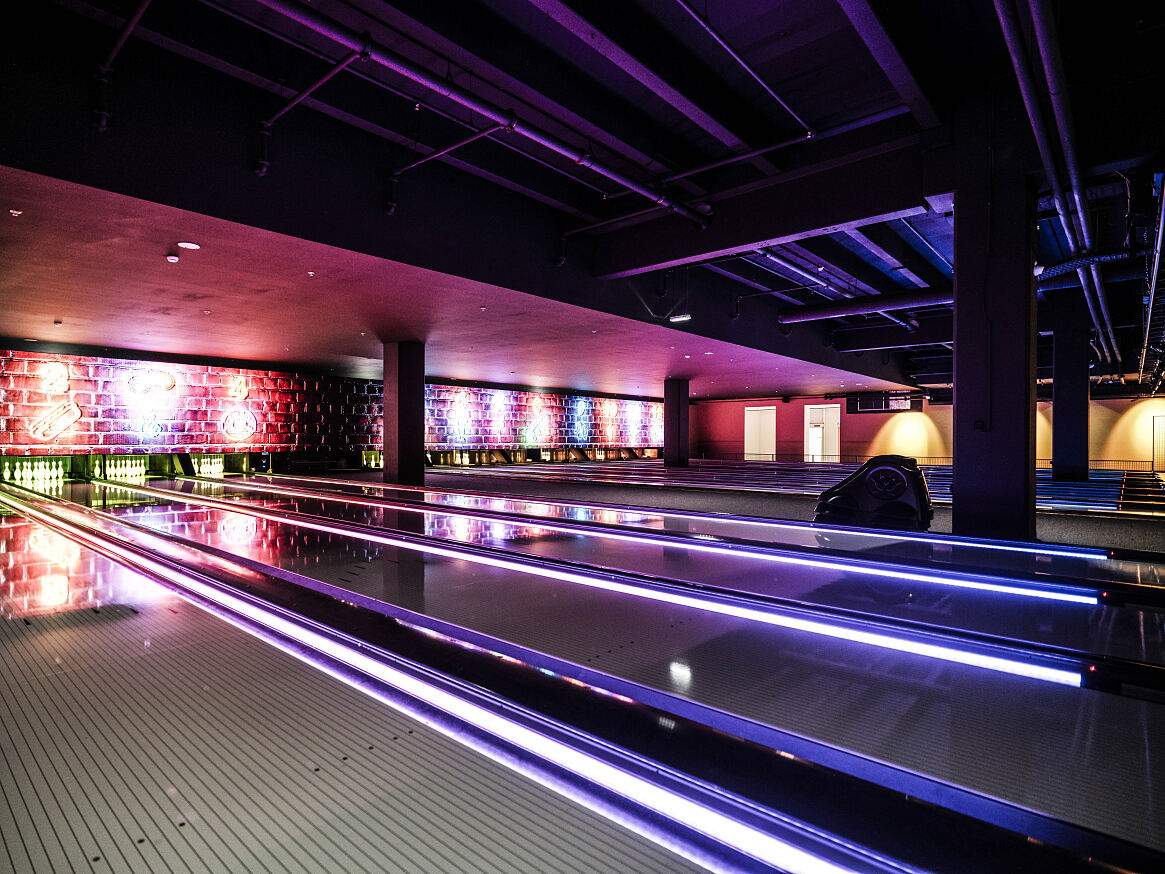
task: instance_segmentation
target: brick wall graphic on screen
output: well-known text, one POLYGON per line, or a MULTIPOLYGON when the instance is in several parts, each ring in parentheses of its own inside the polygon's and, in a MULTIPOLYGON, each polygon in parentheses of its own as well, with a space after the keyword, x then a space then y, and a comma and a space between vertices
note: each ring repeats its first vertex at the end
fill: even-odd
MULTIPOLYGON (((357 451, 382 449, 382 383, 378 381, 271 371, 0 350, 0 454, 47 455, 95 453, 233 452, 242 451, 357 451)), ((596 446, 658 447, 663 444, 663 406, 660 402, 526 391, 430 384, 426 386, 426 447, 433 449, 596 446)))
POLYGON ((426 446, 435 449, 466 449, 492 447, 558 447, 581 446, 657 447, 663 445, 663 404, 658 402, 575 395, 432 384, 426 387, 426 446))
POLYGON ((380 382, 268 371, 0 350, 0 454, 43 454, 195 452, 361 450, 380 449, 382 403, 380 382))

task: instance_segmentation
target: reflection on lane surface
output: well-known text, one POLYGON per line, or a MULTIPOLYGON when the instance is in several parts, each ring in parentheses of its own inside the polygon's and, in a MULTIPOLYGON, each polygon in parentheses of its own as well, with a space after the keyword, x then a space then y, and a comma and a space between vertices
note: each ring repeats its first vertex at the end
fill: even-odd
MULTIPOLYGON (((1160 632, 1159 613, 1107 606, 1095 608, 1095 595, 1077 594, 1068 603, 1028 604, 1029 596, 1001 598, 998 584, 979 577, 957 578, 935 574, 921 576, 890 564, 857 571, 811 557, 790 560, 768 551, 751 555, 699 540, 693 543, 623 542, 607 532, 598 537, 552 530, 554 524, 526 525, 505 521, 485 521, 447 513, 447 509, 382 511, 376 507, 284 495, 280 507, 356 523, 399 527, 412 519, 409 530, 454 541, 498 547, 510 551, 681 580, 701 585, 912 621, 1165 664, 1165 635, 1160 632)), ((269 496, 231 484, 183 482, 181 488, 200 495, 229 497, 233 500, 266 502, 269 496)), ((1058 600, 1063 594, 1035 588, 1032 592, 1058 600)))
POLYGON ((346 537, 310 532, 267 520, 242 525, 230 511, 162 504, 121 509, 138 522, 256 557, 400 606, 672 693, 865 756, 1147 845, 1165 849, 1164 818, 1152 782, 1159 751, 1148 739, 1165 735, 1161 708, 1129 698, 1062 687, 732 618, 676 605, 658 603, 346 537))

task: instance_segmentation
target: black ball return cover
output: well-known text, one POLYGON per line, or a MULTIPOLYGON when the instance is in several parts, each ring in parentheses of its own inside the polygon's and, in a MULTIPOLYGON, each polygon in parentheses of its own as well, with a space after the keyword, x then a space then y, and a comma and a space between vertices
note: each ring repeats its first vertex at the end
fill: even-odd
POLYGON ((896 455, 881 455, 871 459, 838 484, 827 489, 820 495, 813 522, 897 530, 928 531, 934 512, 925 479, 914 458, 896 455))

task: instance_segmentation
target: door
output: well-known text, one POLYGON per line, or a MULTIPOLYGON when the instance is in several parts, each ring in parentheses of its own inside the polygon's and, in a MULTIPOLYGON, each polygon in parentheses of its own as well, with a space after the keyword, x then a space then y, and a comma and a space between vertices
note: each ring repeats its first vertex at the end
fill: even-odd
POLYGON ((810 405, 805 407, 804 460, 810 462, 832 461, 836 462, 840 460, 840 404, 830 404, 828 405, 810 405))
POLYGON ((745 407, 745 423, 744 456, 745 460, 775 460, 776 428, 776 406, 769 407, 745 407))

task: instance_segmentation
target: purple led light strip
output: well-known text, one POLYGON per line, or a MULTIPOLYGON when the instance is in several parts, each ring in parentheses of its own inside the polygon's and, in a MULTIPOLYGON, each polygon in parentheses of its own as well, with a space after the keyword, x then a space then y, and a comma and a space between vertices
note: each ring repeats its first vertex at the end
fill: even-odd
MULTIPOLYGON (((664 543, 671 548, 731 557, 745 557, 761 561, 944 586, 969 589, 1094 606, 1100 602, 1097 593, 1080 587, 1047 588, 1038 585, 1024 586, 1009 582, 993 582, 1002 578, 986 574, 968 575, 952 572, 948 575, 906 570, 900 567, 884 567, 863 561, 799 556, 780 551, 775 545, 772 549, 744 546, 729 546, 669 537, 661 537, 653 531, 617 532, 610 529, 535 517, 539 528, 576 535, 581 530, 588 536, 633 543, 664 543)), ((284 486, 232 481, 230 487, 246 490, 263 491, 323 501, 331 501, 369 507, 422 513, 433 516, 462 517, 499 521, 515 527, 520 522, 489 511, 458 507, 447 508, 436 505, 419 506, 394 503, 384 498, 369 500, 356 496, 317 492, 284 486)))
POLYGON ((276 611, 222 591, 143 553, 144 548, 128 549, 107 535, 101 538, 32 506, 10 500, 0 490, 0 502, 105 555, 175 586, 180 597, 212 613, 255 636, 255 624, 268 633, 258 635, 279 649, 515 771, 712 870, 737 871, 736 867, 717 864, 718 860, 690 853, 686 845, 633 817, 623 816, 559 780, 548 779, 545 773, 433 717, 422 708, 369 688, 352 676, 310 655, 316 653, 468 724, 602 788, 744 854, 790 874, 845 874, 859 870, 835 863, 594 756, 376 659, 358 650, 287 619, 276 611))
MULTIPOLYGON (((569 507, 600 511, 630 512, 636 514, 688 520, 712 521, 724 524, 751 525, 811 532, 834 533, 850 538, 862 537, 877 540, 894 539, 939 545, 967 546, 982 549, 1015 553, 1099 560, 1108 560, 1109 556, 1104 551, 1085 547, 1071 547, 1047 545, 1027 546, 1017 542, 996 542, 948 535, 941 538, 927 535, 890 531, 867 532, 817 523, 800 523, 783 520, 755 518, 743 519, 733 517, 644 507, 625 507, 546 499, 535 500, 528 497, 498 493, 487 497, 522 503, 540 503, 552 506, 569 507)), ((313 477, 311 481, 349 487, 368 488, 479 497, 483 495, 465 490, 424 487, 313 477)), ((275 474, 260 474, 256 476, 272 479, 289 479, 303 482, 302 478, 275 474)))
POLYGON ((667 603, 785 628, 920 656, 1059 684, 1079 687, 1082 683, 1079 671, 1059 668, 1033 660, 1020 660, 861 630, 720 601, 639 586, 610 579, 503 558, 471 549, 446 547, 435 544, 419 545, 410 540, 372 531, 355 532, 347 528, 313 519, 298 518, 211 498, 200 498, 177 492, 157 490, 118 483, 118 488, 156 496, 160 493, 174 500, 195 505, 219 507, 229 512, 242 513, 275 522, 445 557, 667 603))

